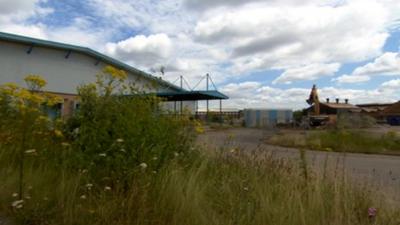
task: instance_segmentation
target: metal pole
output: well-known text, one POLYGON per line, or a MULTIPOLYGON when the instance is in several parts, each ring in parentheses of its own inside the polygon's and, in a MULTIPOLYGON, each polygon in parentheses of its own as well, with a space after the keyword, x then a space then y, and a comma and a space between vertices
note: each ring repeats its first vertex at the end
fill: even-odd
MULTIPOLYGON (((209 108, 209 101, 207 98, 206 103, 206 119, 208 122, 209 108)), ((209 89, 209 75, 207 72, 206 77, 206 91, 210 90, 209 89)))
POLYGON ((220 110, 219 108, 220 112, 220 123, 222 126, 223 121, 222 108, 222 101, 220 98, 220 110))
MULTIPOLYGON (((183 88, 183 77, 181 74, 180 79, 180 87, 183 88)), ((183 111, 182 107, 184 106, 182 106, 183 104, 181 99, 180 104, 180 113, 182 116, 182 111, 183 111)))

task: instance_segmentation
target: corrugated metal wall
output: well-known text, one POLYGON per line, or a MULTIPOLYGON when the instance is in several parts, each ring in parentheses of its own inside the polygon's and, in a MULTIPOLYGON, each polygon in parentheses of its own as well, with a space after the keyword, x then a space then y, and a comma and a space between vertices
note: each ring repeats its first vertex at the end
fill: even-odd
POLYGON ((292 110, 269 109, 268 109, 245 109, 244 112, 245 127, 266 127, 268 128, 276 126, 276 124, 281 123, 288 123, 292 122, 293 114, 292 110))

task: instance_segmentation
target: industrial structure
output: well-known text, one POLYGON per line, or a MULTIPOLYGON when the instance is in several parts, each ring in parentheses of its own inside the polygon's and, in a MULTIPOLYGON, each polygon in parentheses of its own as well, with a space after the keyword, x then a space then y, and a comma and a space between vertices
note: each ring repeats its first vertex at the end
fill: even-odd
POLYGON ((46 91, 56 94, 62 97, 64 101, 60 106, 61 115, 66 115, 71 114, 78 103, 76 97, 78 85, 96 82, 96 75, 99 74, 107 64, 126 71, 128 76, 128 81, 134 83, 140 92, 154 94, 166 100, 163 104, 166 109, 178 113, 183 111, 184 109, 194 114, 196 110, 196 102, 202 100, 221 100, 229 98, 216 90, 187 90, 180 86, 175 85, 137 69, 113 58, 107 56, 91 49, 84 47, 55 42, 0 32, 0 68, 2 68, 0 76, 0 85, 6 83, 12 82, 20 85, 25 85, 24 78, 29 74, 37 74, 42 76, 48 83, 46 91))
POLYGON ((330 102, 329 98, 326 99, 326 102, 320 102, 316 85, 313 85, 309 98, 305 101, 311 106, 306 110, 307 117, 310 125, 313 126, 317 126, 336 123, 338 115, 344 113, 360 113, 361 109, 355 105, 349 104, 349 100, 346 98, 344 102, 340 102, 340 98, 335 98, 335 102, 330 102))
POLYGON ((317 126, 329 124, 335 124, 337 120, 338 115, 343 114, 349 113, 355 115, 363 116, 365 115, 373 118, 379 123, 386 123, 392 125, 400 125, 400 101, 395 103, 378 103, 360 104, 356 105, 350 104, 348 99, 345 99, 344 102, 340 102, 340 98, 336 98, 332 103, 328 97, 325 102, 320 102, 318 95, 317 89, 316 85, 313 85, 309 98, 306 100, 310 107, 305 110, 305 114, 307 115, 308 123, 312 126, 317 126))
POLYGON ((246 127, 263 128, 271 128, 275 127, 280 124, 288 124, 292 122, 293 118, 293 113, 291 109, 245 109, 244 111, 243 109, 244 122, 246 127))

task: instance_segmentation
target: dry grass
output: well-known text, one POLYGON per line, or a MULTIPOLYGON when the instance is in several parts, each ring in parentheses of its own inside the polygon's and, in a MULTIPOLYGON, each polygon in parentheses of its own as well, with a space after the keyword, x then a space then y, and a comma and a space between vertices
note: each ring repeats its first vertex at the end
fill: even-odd
POLYGON ((395 132, 391 131, 381 134, 357 129, 359 130, 325 130, 303 131, 297 131, 281 132, 273 136, 266 141, 270 144, 288 147, 306 148, 308 149, 326 151, 349 152, 358 153, 381 154, 400 154, 400 136, 395 132))

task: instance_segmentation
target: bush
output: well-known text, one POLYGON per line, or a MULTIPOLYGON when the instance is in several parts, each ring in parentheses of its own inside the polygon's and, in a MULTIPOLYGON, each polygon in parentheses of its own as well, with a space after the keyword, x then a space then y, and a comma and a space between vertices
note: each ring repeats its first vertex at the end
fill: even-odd
POLYGON ((124 182, 130 180, 136 171, 142 167, 147 167, 151 170, 158 171, 166 163, 178 154, 184 154, 189 151, 194 132, 192 123, 187 116, 177 117, 164 113, 159 106, 160 100, 154 96, 147 95, 136 91, 133 84, 122 88, 123 80, 116 75, 122 71, 109 69, 109 72, 101 74, 98 79, 97 86, 91 85, 81 86, 78 91, 80 99, 80 110, 68 121, 68 128, 74 149, 79 153, 74 156, 79 158, 74 162, 80 165, 81 169, 87 169, 93 172, 97 179, 107 177, 124 182))

